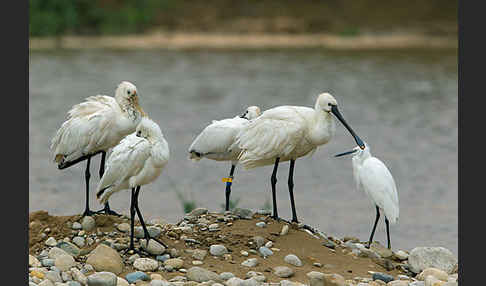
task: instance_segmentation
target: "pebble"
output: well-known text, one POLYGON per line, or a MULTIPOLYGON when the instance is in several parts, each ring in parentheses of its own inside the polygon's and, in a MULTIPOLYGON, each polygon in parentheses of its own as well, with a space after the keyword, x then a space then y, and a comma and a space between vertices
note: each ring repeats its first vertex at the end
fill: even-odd
POLYGON ((69 281, 64 285, 71 286, 82 286, 81 283, 80 283, 76 281, 69 281))
POLYGON ((116 286, 129 286, 128 280, 127 282, 125 279, 124 279, 120 277, 117 277, 117 282, 116 286))
POLYGON ((45 274, 45 278, 53 282, 62 282, 62 279, 59 272, 57 271, 51 271, 53 270, 49 271, 45 274))
POLYGON ((250 209, 239 208, 235 208, 233 211, 233 214, 243 219, 252 219, 254 212, 250 209))
POLYGON ((118 252, 112 248, 103 244, 99 244, 88 256, 86 263, 90 264, 96 271, 106 271, 114 273, 117 275, 121 273, 123 269, 124 264, 122 259, 118 252))
POLYGON ((242 262, 241 265, 248 267, 254 267, 258 265, 259 263, 257 258, 251 258, 249 259, 248 259, 242 262))
POLYGON ((233 277, 231 278, 225 282, 225 285, 230 286, 240 286, 244 280, 240 278, 236 277, 233 277))
POLYGON ((249 253, 247 251, 241 250, 240 253, 242 256, 248 257, 249 255, 249 253))
POLYGON ((82 229, 82 225, 78 222, 74 222, 72 225, 72 229, 77 230, 78 230, 82 229))
POLYGON ((182 267, 184 262, 182 259, 178 258, 171 258, 173 259, 169 259, 164 262, 164 266, 170 266, 174 269, 178 269, 182 267))
POLYGON ((197 260, 193 260, 192 263, 194 265, 201 265, 204 263, 201 261, 197 260))
POLYGON ((29 254, 28 266, 29 265, 31 267, 41 267, 42 265, 40 261, 35 257, 29 254))
MULTIPOLYGON (((41 263, 42 265, 42 266, 46 267, 50 267, 55 265, 55 259, 45 258, 47 259, 43 259, 41 263)), ((63 255, 65 255, 64 253, 63 255)))
POLYGON ((453 255, 451 251, 445 248, 441 247, 415 247, 410 253, 408 258, 408 262, 410 266, 410 270, 415 273, 419 273, 423 270, 430 267, 437 268, 446 272, 451 273, 454 267, 457 262, 457 258, 453 255))
POLYGON ((45 242, 46 245, 49 246, 53 247, 57 245, 57 242, 55 238, 53 237, 49 237, 45 242))
POLYGON ((87 283, 87 278, 81 271, 76 268, 71 268, 71 271, 73 279, 74 280, 84 285, 88 284, 87 283))
POLYGON ((150 279, 150 278, 146 273, 139 271, 135 271, 137 272, 128 273, 125 277, 128 283, 134 283, 139 280, 144 281, 149 281, 150 279))
POLYGON ((82 229, 86 231, 92 231, 96 226, 96 224, 94 218, 90 216, 86 216, 84 217, 83 218, 81 224, 82 225, 82 229))
POLYGON ((335 249, 336 248, 336 244, 332 241, 328 239, 324 239, 323 243, 321 244, 331 249, 335 249))
POLYGON ((141 247, 150 254, 155 255, 160 255, 164 253, 166 249, 165 248, 163 245, 156 241, 152 239, 150 239, 147 247, 147 243, 145 239, 141 239, 140 242, 141 247))
POLYGON ((117 282, 117 276, 114 274, 110 272, 97 272, 87 277, 87 285, 90 286, 116 286, 117 282))
POLYGON ((255 237, 251 237, 253 238, 251 239, 254 244, 255 244, 257 249, 264 245, 265 243, 265 239, 261 236, 253 236, 255 237))
POLYGON ((139 258, 135 260, 133 264, 134 268, 141 271, 153 271, 157 269, 158 267, 158 262, 155 260, 148 258, 139 258))
POLYGON ((425 286, 441 286, 445 283, 444 282, 438 279, 431 275, 430 275, 425 278, 424 283, 425 286))
POLYGON ((387 286, 408 286, 409 284, 409 282, 405 280, 393 280, 395 281, 391 281, 387 283, 387 286))
POLYGON ((214 231, 219 230, 219 225, 216 223, 209 225, 208 229, 210 230, 208 231, 214 231))
POLYGON ((49 280, 46 280, 42 281, 42 282, 37 285, 39 286, 54 286, 54 284, 49 280))
POLYGON ((424 281, 427 276, 430 275, 431 275, 440 280, 447 282, 448 280, 448 275, 446 272, 436 268, 426 268, 428 269, 424 269, 416 278, 419 280, 424 281))
POLYGON ((259 248, 259 252, 263 257, 264 258, 268 257, 269 256, 273 255, 273 251, 268 248, 264 246, 263 246, 259 248))
POLYGON ((255 224, 257 227, 264 228, 266 227, 266 223, 264 222, 259 222, 255 224))
POLYGON ((80 250, 74 243, 62 241, 58 243, 57 246, 58 247, 74 257, 78 257, 80 254, 80 250))
POLYGON ((121 232, 126 233, 130 231, 130 224, 126 223, 121 223, 116 226, 116 229, 121 232))
POLYGON ((203 261, 207 255, 207 251, 205 250, 195 249, 192 254, 192 258, 196 259, 197 260, 203 261))
POLYGON ((221 279, 217 273, 213 272, 197 266, 196 266, 189 268, 186 274, 187 279, 190 281, 195 281, 200 283, 212 280, 215 282, 219 282, 222 280, 221 279))
POLYGON ((267 241, 269 242, 265 243, 265 247, 270 248, 272 248, 273 244, 273 242, 271 241, 267 241))
POLYGON ((236 276, 233 273, 229 272, 222 272, 224 273, 220 273, 219 276, 221 279, 221 280, 225 281, 230 279, 236 276))
POLYGON ((385 282, 386 283, 387 283, 394 280, 394 277, 390 275, 378 272, 376 272, 372 274, 372 279, 375 280, 380 280, 385 282))
POLYGON ((62 271, 66 271, 68 270, 76 264, 74 259, 72 256, 68 255, 60 255, 62 256, 58 256, 55 260, 55 266, 62 271))
POLYGON ((171 283, 161 280, 155 279, 150 282, 150 286, 168 286, 172 285, 171 283))
POLYGON ((45 274, 39 271, 35 270, 34 270, 30 272, 31 275, 40 279, 44 279, 45 275, 45 274))
POLYGON ((292 265, 299 267, 303 265, 301 261, 296 255, 292 254, 289 254, 284 257, 284 261, 292 265))
POLYGON ((210 254, 216 256, 222 256, 224 254, 228 253, 228 251, 224 245, 211 245, 210 248, 210 254))
MULTIPOLYGON (((170 255, 168 254, 163 254, 165 255, 160 255, 156 256, 156 260, 163 262, 164 262, 169 259, 170 259, 170 255)), ((139 258, 139 256, 135 258, 132 260, 132 264, 133 262, 136 258, 139 258)))
POLYGON ((289 230, 289 226, 288 225, 284 225, 281 230, 280 235, 281 236, 288 234, 289 230))
POLYGON ((397 252, 394 252, 395 257, 399 259, 400 260, 404 260, 408 259, 409 255, 409 254, 402 250, 398 250, 397 252))
POLYGON ((290 277, 294 275, 294 271, 290 268, 286 266, 276 266, 278 267, 274 267, 273 270, 275 275, 281 278, 286 278, 290 277))
POLYGON ((81 248, 83 248, 85 245, 85 239, 83 237, 77 236, 72 239, 74 240, 72 240, 75 245, 81 248))
POLYGON ((71 281, 73 280, 72 276, 71 271, 66 270, 61 272, 61 276, 62 280, 66 282, 67 281, 71 281))

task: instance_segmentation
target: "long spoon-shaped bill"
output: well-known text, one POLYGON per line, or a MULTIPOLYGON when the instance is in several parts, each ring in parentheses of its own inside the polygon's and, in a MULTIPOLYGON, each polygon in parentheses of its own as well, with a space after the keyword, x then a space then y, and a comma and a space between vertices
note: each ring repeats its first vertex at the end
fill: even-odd
POLYGON ((355 140, 357 144, 358 145, 359 145, 361 149, 363 149, 365 148, 365 144, 363 142, 355 133, 350 126, 349 126, 340 113, 336 105, 334 105, 331 107, 331 111, 341 122, 351 134, 355 140))
POLYGON ((353 150, 338 154, 333 157, 339 157, 350 154, 354 153, 358 150, 353 149, 353 150))

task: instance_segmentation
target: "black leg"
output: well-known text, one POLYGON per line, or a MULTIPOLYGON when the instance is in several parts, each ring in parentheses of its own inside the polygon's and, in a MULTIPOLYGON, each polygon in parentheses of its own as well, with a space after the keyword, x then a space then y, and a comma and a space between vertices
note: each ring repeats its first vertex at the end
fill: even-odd
POLYGON ((367 248, 370 248, 375 231, 378 221, 380 217, 380 214, 378 206, 376 206, 376 217, 375 221, 370 238, 369 237, 369 242, 367 248))
POLYGON ((140 187, 139 185, 137 188, 136 187, 134 202, 135 200, 135 209, 139 218, 141 224, 144 231, 144 233, 147 245, 148 247, 149 240, 152 239, 156 241, 162 245, 166 248, 168 248, 168 246, 166 244, 159 240, 150 236, 150 235, 145 224, 142 216, 138 206, 138 198, 140 187))
POLYGON ((273 205, 273 218, 277 220, 279 219, 278 214, 277 208, 276 193, 276 187, 277 177, 276 179, 278 165, 279 161, 280 158, 278 156, 275 161, 275 163, 273 171, 271 178, 272 191, 273 205))
POLYGON ((294 222, 298 223, 298 222, 295 205, 293 191, 294 184, 293 181, 293 174, 294 170, 295 160, 290 160, 290 167, 289 172, 288 185, 290 197, 292 213, 292 222, 294 222))
MULTIPOLYGON (((226 197, 226 201, 225 210, 228 211, 229 211, 230 196, 231 192, 231 188, 232 182, 226 182, 226 193, 225 191, 226 197)), ((233 179, 234 169, 235 171, 235 165, 232 164, 229 177, 231 179, 233 179)))
MULTIPOLYGON (((109 202, 107 201, 104 206, 104 208, 100 210, 95 212, 95 213, 99 214, 100 213, 104 213, 108 215, 121 216, 121 214, 119 214, 116 212, 110 209, 109 202)), ((105 151, 101 151, 102 156, 101 157, 99 172, 100 179, 101 179, 104 173, 105 167, 106 152, 105 151)))
POLYGON ((385 221, 387 234, 388 248, 389 249, 391 249, 391 244, 389 232, 389 222, 387 218, 386 217, 385 215, 385 221))
POLYGON ((134 228, 135 210, 135 188, 132 188, 131 198, 130 213, 131 226, 130 235, 130 245, 129 250, 135 250, 134 245, 134 228))
POLYGON ((87 157, 87 164, 85 172, 86 193, 86 203, 85 210, 83 214, 83 216, 89 216, 95 213, 89 209, 89 188, 90 172, 90 162, 91 156, 87 157))

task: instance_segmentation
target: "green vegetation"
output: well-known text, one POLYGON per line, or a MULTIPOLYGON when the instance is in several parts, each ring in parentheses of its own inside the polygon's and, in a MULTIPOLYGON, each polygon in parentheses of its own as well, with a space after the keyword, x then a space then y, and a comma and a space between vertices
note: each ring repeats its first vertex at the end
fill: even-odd
POLYGON ((189 213, 197 207, 197 205, 196 201, 192 198, 188 198, 183 194, 179 191, 175 191, 178 199, 182 206, 185 214, 188 213, 189 213))
MULTIPOLYGON (((240 201, 240 198, 237 198, 234 200, 230 198, 229 205, 229 210, 232 210, 236 208, 240 201)), ((220 204, 220 206, 222 210, 222 212, 224 212, 226 207, 225 203, 221 203, 223 204, 220 204)))
POLYGON ((390 1, 386 0, 336 0, 332 1, 320 0, 309 1, 265 0, 232 1, 226 0, 193 0, 189 1, 175 0, 29 0, 30 36, 52 36, 69 34, 74 35, 135 34, 147 32, 151 30, 193 32, 247 33, 332 33, 351 36, 363 32, 383 32, 401 30, 415 30, 431 34, 457 34, 457 0, 390 1))

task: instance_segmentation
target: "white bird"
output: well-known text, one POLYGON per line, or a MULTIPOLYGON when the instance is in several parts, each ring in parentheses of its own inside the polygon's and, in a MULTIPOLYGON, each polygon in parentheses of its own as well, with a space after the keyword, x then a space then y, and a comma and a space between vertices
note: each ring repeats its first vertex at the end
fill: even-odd
POLYGON ((189 147, 190 159, 198 161, 205 157, 212 160, 221 161, 231 161, 231 168, 229 178, 225 178, 222 180, 226 182, 226 201, 225 208, 227 212, 229 209, 229 202, 232 182, 234 177, 234 171, 238 160, 238 156, 241 150, 238 148, 231 148, 235 140, 236 136, 243 126, 253 119, 257 117, 261 114, 260 108, 256 106, 249 106, 242 115, 231 118, 220 120, 213 120, 211 124, 206 127, 195 139, 189 147))
MULTIPOLYGON (((89 170, 91 157, 99 153, 102 153, 99 175, 103 177, 106 153, 108 149, 118 144, 122 138, 133 132, 141 119, 145 114, 140 106, 136 86, 129 82, 123 81, 118 86, 115 91, 115 97, 103 95, 91 96, 85 99, 85 101, 73 106, 68 112, 68 118, 62 125, 52 139, 50 148, 54 154, 54 160, 58 165, 58 169, 64 169, 82 161, 87 160, 87 164, 85 173, 86 191, 86 206, 83 215, 90 215, 94 213, 89 209, 89 184, 90 174, 89 170)), ((102 211, 105 213, 119 215, 115 212, 111 211, 107 203, 102 211)))
POLYGON ((135 210, 143 227, 147 245, 150 239, 153 239, 165 246, 164 243, 150 236, 145 224, 138 206, 138 197, 141 186, 148 184, 157 179, 168 162, 170 156, 169 147, 158 125, 147 117, 143 117, 135 132, 125 137, 118 145, 113 148, 112 152, 107 161, 107 168, 97 187, 97 199, 103 204, 107 202, 111 195, 119 191, 127 189, 132 189, 130 212, 131 216, 131 236, 130 249, 134 249, 133 240, 135 210))
POLYGON ((388 243, 388 248, 391 249, 389 230, 389 223, 394 224, 397 222, 399 215, 399 203, 396 184, 389 170, 383 162, 377 158, 371 155, 369 145, 365 143, 365 150, 357 147, 350 151, 335 155, 337 157, 349 154, 354 154, 352 158, 353 174, 357 188, 366 194, 376 208, 376 218, 368 244, 368 248, 370 247, 378 221, 380 217, 380 209, 385 215, 385 219, 388 243))
POLYGON ((314 109, 301 106, 280 106, 264 111, 262 115, 246 124, 237 136, 236 145, 242 150, 239 156, 239 161, 245 169, 274 164, 273 172, 271 178, 273 205, 273 218, 278 219, 275 185, 277 181, 276 175, 279 162, 290 161, 290 167, 288 183, 292 212, 292 221, 298 223, 293 194, 293 172, 296 159, 315 151, 318 146, 325 144, 331 140, 335 131, 335 124, 331 112, 335 115, 350 132, 358 145, 365 147, 361 140, 348 125, 339 112, 335 98, 328 93, 322 93, 317 98, 314 109))

